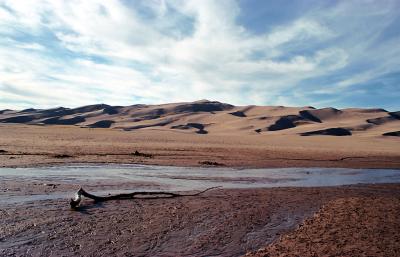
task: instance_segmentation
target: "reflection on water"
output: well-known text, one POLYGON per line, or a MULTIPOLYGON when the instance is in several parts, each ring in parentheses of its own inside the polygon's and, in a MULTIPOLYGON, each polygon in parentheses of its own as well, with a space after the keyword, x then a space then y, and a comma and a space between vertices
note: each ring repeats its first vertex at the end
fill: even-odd
MULTIPOLYGON (((380 169, 353 169, 331 168, 290 168, 256 169, 210 168, 197 168, 162 166, 124 165, 103 165, 99 166, 74 166, 31 168, 0 168, 0 180, 37 181, 51 181, 62 183, 81 185, 88 185, 100 181, 106 181, 110 183, 128 182, 157 183, 161 189, 170 190, 192 190, 203 189, 207 187, 220 186, 227 188, 251 188, 274 187, 302 187, 333 186, 366 183, 400 183, 400 170, 380 169)), ((63 198, 62 194, 43 195, 41 199, 50 199, 63 198)), ((149 189, 144 186, 139 189, 149 189)), ((31 196, 38 199, 40 196, 31 196)))
POLYGON ((175 190, 187 190, 220 185, 226 188, 282 187, 290 186, 303 187, 344 185, 362 183, 389 183, 400 182, 400 170, 386 169, 353 169, 331 168, 285 168, 263 169, 242 169, 220 168, 197 168, 162 166, 125 165, 113 166, 73 166, 34 168, 0 168, 0 178, 3 180, 11 179, 28 180, 49 181, 77 184, 102 180, 119 181, 133 181, 157 183, 166 186, 175 190))

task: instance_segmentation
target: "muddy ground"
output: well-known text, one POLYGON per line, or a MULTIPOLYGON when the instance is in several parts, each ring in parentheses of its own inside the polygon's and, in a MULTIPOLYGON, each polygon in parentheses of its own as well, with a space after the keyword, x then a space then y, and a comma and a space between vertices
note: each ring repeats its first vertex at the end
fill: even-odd
MULTIPOLYGON (((344 244, 357 249, 352 256, 389 256, 387 255, 371 255, 379 245, 385 245, 389 251, 396 252, 399 248, 398 234, 393 237, 393 229, 397 229, 398 223, 393 221, 393 215, 399 214, 400 202, 400 185, 391 185, 366 185, 318 188, 229 189, 217 189, 200 196, 165 199, 141 200, 118 200, 95 204, 90 200, 85 200, 79 210, 73 212, 69 206, 68 199, 59 199, 16 203, 1 203, 0 208, 0 256, 240 256, 267 246, 271 243, 287 245, 287 248, 278 246, 273 248, 277 256, 293 253, 293 245, 301 253, 313 253, 318 255, 304 254, 299 256, 323 256, 318 254, 321 244, 330 245, 324 248, 324 256, 331 256, 344 244), (296 229, 307 218, 304 228, 313 223, 312 229, 307 230, 307 241, 320 243, 304 243, 304 238, 295 236, 289 233, 298 233, 296 229), (356 233, 378 236, 378 240, 369 241, 370 248, 358 243, 363 236, 354 237, 356 233), (281 235, 287 234, 293 240, 286 244, 286 237, 279 239, 281 235), (362 221, 362 227, 355 226, 353 219, 362 221), (381 230, 386 226, 397 225, 389 230, 381 230), (336 217, 335 212, 341 213, 336 219, 323 217, 336 217), (322 208, 320 216, 312 216, 322 208), (357 215, 366 211, 369 216, 357 215), (301 243, 291 242, 297 238, 301 243), (308 251, 301 252, 301 246, 308 251), (384 210, 395 210, 388 213, 384 210)), ((1 198, 15 195, 34 194, 42 192, 64 194, 68 198, 77 188, 70 185, 31 182, 3 181, 1 185, 1 198)), ((113 189, 108 185, 97 184, 87 187, 88 191, 97 189, 113 189)), ((269 248, 257 253, 261 256, 268 256, 269 248)))
POLYGON ((373 197, 349 197, 337 199, 328 203, 317 213, 312 217, 303 222, 296 230, 280 237, 280 239, 264 248, 247 255, 249 257, 275 257, 284 255, 289 257, 302 256, 371 256, 380 257, 393 256, 400 256, 400 198, 387 196, 375 196, 373 197))

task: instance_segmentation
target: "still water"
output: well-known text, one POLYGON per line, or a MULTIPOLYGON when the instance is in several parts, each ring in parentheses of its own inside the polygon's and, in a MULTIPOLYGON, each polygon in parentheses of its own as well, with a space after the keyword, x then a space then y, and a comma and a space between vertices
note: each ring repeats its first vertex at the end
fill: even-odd
MULTIPOLYGON (((390 169, 354 169, 332 168, 289 168, 255 169, 213 168, 204 168, 160 166, 126 165, 98 165, 94 166, 82 165, 47 167, 23 168, 0 168, 0 180, 7 181, 32 182, 49 181, 57 183, 80 185, 92 185, 97 182, 115 184, 121 183, 138 182, 138 186, 134 188, 124 188, 107 192, 112 193, 136 190, 154 190, 154 187, 145 186, 150 184, 157 185, 157 189, 182 191, 203 189, 209 187, 220 186, 224 188, 259 188, 282 187, 309 187, 332 186, 359 184, 390 183, 400 183, 400 170, 390 169)), ((62 198, 66 194, 51 194, 47 195, 33 195, 24 199, 38 200, 62 198)), ((8 202, 13 197, 8 196, 8 202)), ((103 193, 99 191, 95 193, 103 193)))
POLYGON ((0 168, 0 180, 14 179, 29 180, 50 180, 56 182, 80 184, 97 180, 152 182, 179 190, 189 190, 206 187, 215 186, 221 186, 227 188, 283 187, 301 187, 332 186, 365 183, 396 183, 400 182, 400 170, 388 169, 355 169, 333 168, 289 168, 255 169, 211 168, 197 168, 162 166, 124 165, 108 165, 104 166, 73 166, 30 168, 0 168))

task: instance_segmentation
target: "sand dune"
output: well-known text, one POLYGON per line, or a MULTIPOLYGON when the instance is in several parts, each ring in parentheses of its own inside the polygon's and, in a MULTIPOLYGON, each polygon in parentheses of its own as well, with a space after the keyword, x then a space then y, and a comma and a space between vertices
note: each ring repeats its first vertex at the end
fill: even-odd
POLYGON ((394 131, 392 132, 387 132, 382 135, 386 136, 395 136, 400 137, 400 131, 394 131))
POLYGON ((5 114, 9 112, 12 112, 12 110, 8 109, 3 109, 5 110, 0 110, 0 114, 5 114))
POLYGON ((242 111, 237 111, 233 112, 229 113, 229 114, 239 117, 247 117, 245 113, 242 111))
POLYGON ((204 124, 196 123, 188 123, 185 125, 179 125, 173 126, 170 128, 175 129, 181 129, 185 130, 192 129, 197 129, 196 133, 201 134, 206 134, 209 132, 205 130, 204 131, 205 126, 204 124))
POLYGON ((73 125, 84 122, 86 120, 84 117, 80 116, 76 116, 76 117, 69 118, 65 118, 63 119, 59 117, 51 118, 47 119, 42 121, 43 124, 62 125, 73 125))
POLYGON ((322 109, 318 109, 302 111, 302 113, 300 113, 304 116, 307 116, 310 117, 308 118, 317 122, 320 122, 334 118, 336 118, 343 112, 339 110, 334 108, 324 108, 322 109))
POLYGON ((397 119, 400 119, 400 111, 396 111, 398 112, 389 112, 389 115, 397 119))
POLYGON ((110 120, 103 120, 96 122, 92 124, 88 125, 88 127, 93 128, 107 128, 111 127, 112 124, 115 123, 114 121, 110 120))
POLYGON ((306 136, 321 135, 340 136, 349 136, 353 134, 347 129, 343 128, 329 128, 327 129, 313 131, 301 133, 302 136, 306 136))
POLYGON ((18 112, 21 113, 26 113, 35 112, 38 110, 33 108, 27 108, 29 109, 25 109, 18 112))
POLYGON ((369 123, 375 124, 376 125, 380 125, 384 124, 388 122, 395 121, 396 119, 391 116, 385 116, 387 117, 382 117, 371 119, 369 119, 365 120, 369 123))
POLYGON ((295 122, 300 120, 303 119, 299 116, 295 115, 289 115, 281 117, 274 123, 274 124, 268 127, 268 130, 271 131, 282 130, 291 128, 296 127, 295 122))
POLYGON ((75 108, 67 108, 61 107, 49 109, 26 109, 21 111, 5 110, 0 111, 0 123, 17 123, 37 125, 71 125, 94 128, 108 128, 128 131, 139 130, 171 130, 180 133, 212 134, 297 135, 322 135, 338 136, 343 135, 364 136, 381 136, 400 129, 400 112, 389 112, 380 108, 370 109, 350 108, 341 110, 329 107, 318 109, 311 106, 299 107, 269 106, 236 106, 215 101, 201 100, 202 101, 153 105, 138 104, 129 106, 112 106, 104 104, 91 105, 75 108))

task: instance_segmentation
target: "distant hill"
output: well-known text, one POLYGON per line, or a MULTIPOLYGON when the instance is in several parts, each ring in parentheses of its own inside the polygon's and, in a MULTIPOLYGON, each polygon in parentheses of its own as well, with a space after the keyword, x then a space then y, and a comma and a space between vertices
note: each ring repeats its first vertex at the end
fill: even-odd
POLYGON ((297 134, 301 136, 379 136, 399 136, 400 124, 400 112, 389 112, 383 109, 362 109, 354 108, 342 109, 328 108, 316 109, 310 106, 302 107, 262 106, 236 106, 215 101, 201 100, 201 101, 155 105, 112 106, 104 104, 90 105, 77 108, 29 109, 18 111, 6 109, 0 111, 0 123, 17 123, 48 126, 57 125, 77 126, 91 128, 106 128, 132 131, 143 129, 171 130, 182 133, 213 134, 222 134, 226 133, 239 135, 243 133, 258 135, 289 134, 297 134))

